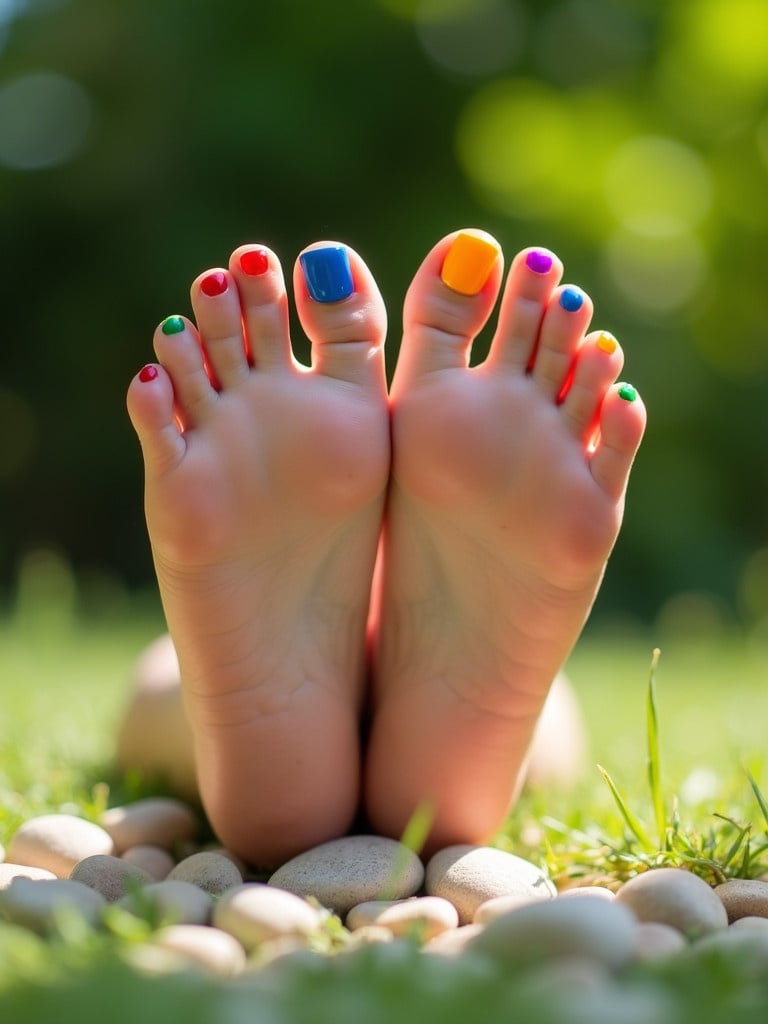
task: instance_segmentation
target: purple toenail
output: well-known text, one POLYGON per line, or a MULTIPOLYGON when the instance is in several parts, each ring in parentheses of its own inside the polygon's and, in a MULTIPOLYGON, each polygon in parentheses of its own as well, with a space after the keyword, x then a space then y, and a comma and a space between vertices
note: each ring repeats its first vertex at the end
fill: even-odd
POLYGON ((584 300, 583 294, 579 289, 571 287, 565 287, 560 295, 559 301, 562 308, 569 312, 574 312, 582 307, 584 300))
POLYGON ((549 272, 553 264, 553 259, 548 253, 538 250, 531 250, 526 257, 526 264, 530 270, 538 274, 545 274, 549 272))

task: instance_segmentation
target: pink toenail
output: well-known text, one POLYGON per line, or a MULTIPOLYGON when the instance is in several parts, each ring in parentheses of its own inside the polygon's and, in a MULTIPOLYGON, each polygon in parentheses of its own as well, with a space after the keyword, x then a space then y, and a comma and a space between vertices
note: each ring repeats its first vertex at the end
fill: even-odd
POLYGON ((200 281, 200 289, 206 296, 214 297, 222 294, 227 291, 228 285, 226 273, 216 271, 209 274, 200 281))
POLYGON ((268 254, 261 249, 244 252, 239 259, 239 264, 242 271, 249 276, 259 276, 265 273, 269 267, 269 261, 268 254))
POLYGON ((551 270, 553 263, 553 257, 544 251, 536 250, 532 250, 527 254, 525 262, 529 269, 538 274, 546 274, 551 270))
POLYGON ((159 373, 156 367, 152 364, 148 364, 141 369, 138 375, 139 380, 143 383, 148 383, 158 378, 159 373))

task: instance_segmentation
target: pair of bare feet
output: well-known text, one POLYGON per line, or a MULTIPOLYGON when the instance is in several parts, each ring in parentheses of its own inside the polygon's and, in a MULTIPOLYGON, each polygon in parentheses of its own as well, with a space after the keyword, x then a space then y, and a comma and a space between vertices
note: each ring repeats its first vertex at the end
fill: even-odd
POLYGON ((442 238, 419 268, 405 301, 403 339, 389 395, 384 369, 385 308, 371 273, 356 252, 332 242, 305 249, 294 270, 294 298, 300 322, 312 344, 312 368, 297 365, 291 350, 286 289, 277 256, 263 247, 246 245, 233 252, 228 268, 197 277, 190 290, 197 326, 178 316, 164 321, 153 338, 158 364, 147 365, 129 385, 128 408, 145 456, 147 523, 166 617, 178 653, 204 806, 221 841, 252 862, 271 863, 346 832, 362 806, 373 830, 397 837, 417 807, 429 802, 434 815, 429 847, 488 840, 502 823, 521 778, 528 743, 547 692, 588 616, 621 522, 627 477, 646 422, 643 405, 630 385, 615 384, 624 360, 615 338, 588 330, 593 306, 580 289, 560 286, 562 264, 546 250, 523 250, 511 264, 488 357, 470 367, 471 342, 489 319, 502 286, 503 257, 488 235, 468 230, 442 238))

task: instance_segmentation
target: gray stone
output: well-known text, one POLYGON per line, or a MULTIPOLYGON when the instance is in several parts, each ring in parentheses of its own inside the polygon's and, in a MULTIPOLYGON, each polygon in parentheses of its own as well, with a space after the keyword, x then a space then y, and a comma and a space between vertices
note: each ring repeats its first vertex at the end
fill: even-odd
POLYGON ((11 840, 7 858, 13 863, 46 869, 61 879, 67 879, 76 864, 87 857, 97 854, 113 854, 114 844, 109 834, 99 826, 82 818, 66 814, 49 814, 32 818, 21 825, 11 840))
POLYGON ((678 868, 659 868, 649 870, 625 883, 618 892, 615 902, 632 910, 638 920, 664 923, 676 928, 690 939, 726 927, 728 922, 726 911, 721 901, 707 883, 691 872, 678 868))
POLYGON ((124 897, 131 887, 143 886, 152 882, 151 876, 142 870, 117 857, 97 854, 80 861, 73 869, 70 875, 71 880, 80 882, 100 893, 109 902, 115 902, 124 897))
POLYGON ((169 852, 160 847, 152 845, 137 845, 125 850, 121 856, 123 860, 147 873, 153 881, 160 881, 166 878, 175 865, 174 859, 169 852))
POLYGON ((679 952, 687 947, 686 940, 679 930, 669 925, 657 922, 638 922, 636 929, 636 936, 635 959, 639 961, 648 961, 664 959, 679 952))
POLYGON ((119 901, 119 905, 140 916, 148 915, 160 923, 171 924, 207 924, 211 917, 212 907, 211 897, 199 887, 187 882, 168 879, 145 886, 139 894, 129 894, 119 901))
POLYGON ((112 808, 103 813, 101 824, 113 839, 116 853, 120 853, 133 846, 150 844, 171 850, 176 844, 195 837, 198 827, 197 817, 191 807, 179 800, 169 797, 155 797, 140 800, 124 806, 112 808))
POLYGON ((228 890, 216 903, 213 915, 213 925, 233 935, 248 951, 269 940, 286 937, 304 938, 317 930, 322 922, 322 916, 319 910, 294 893, 259 883, 247 883, 228 890))
POLYGON ((203 851, 187 857, 173 868, 167 876, 168 880, 177 880, 186 881, 196 885, 212 895, 219 895, 234 887, 242 884, 243 879, 241 873, 231 859, 219 853, 203 851))
POLYGON ((22 926, 41 934, 56 930, 59 921, 69 914, 74 914, 82 918, 90 925, 96 925, 106 901, 100 894, 79 882, 55 878, 51 880, 34 880, 17 876, 7 888, 0 893, 0 916, 11 923, 22 926))
POLYGON ((741 918, 748 917, 768 918, 768 881, 763 881, 751 879, 731 879, 717 886, 714 891, 725 907, 729 923, 741 918))

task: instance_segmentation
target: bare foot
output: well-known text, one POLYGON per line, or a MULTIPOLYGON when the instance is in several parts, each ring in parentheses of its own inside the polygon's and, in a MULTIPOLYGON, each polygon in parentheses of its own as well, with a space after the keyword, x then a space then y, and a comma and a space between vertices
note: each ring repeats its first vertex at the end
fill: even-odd
POLYGON ((429 801, 436 812, 429 847, 489 840, 502 823, 519 784, 532 731, 549 688, 579 634, 592 605, 620 525, 628 473, 644 429, 645 411, 633 388, 614 384, 622 365, 622 354, 613 337, 597 332, 584 336, 593 312, 589 298, 578 289, 558 287, 563 268, 557 258, 542 250, 524 250, 512 264, 488 358, 480 366, 468 367, 471 342, 488 319, 502 283, 502 258, 496 242, 481 233, 465 232, 443 239, 424 260, 405 302, 404 336, 391 393, 393 462, 384 532, 373 724, 366 771, 366 806, 375 829, 397 836, 417 806, 429 801))
POLYGON ((358 725, 366 668, 365 635, 371 584, 389 468, 389 432, 383 350, 386 322, 382 299, 367 268, 357 254, 335 243, 320 243, 303 253, 293 275, 298 316, 312 344, 312 369, 299 366, 293 358, 288 330, 288 304, 280 265, 272 252, 250 245, 233 252, 228 269, 202 274, 191 287, 197 329, 183 317, 169 317, 154 334, 158 364, 146 366, 129 385, 128 406, 145 460, 147 521, 165 614, 179 657, 203 803, 221 841, 251 862, 272 863, 345 832, 359 805, 360 767, 358 725))

